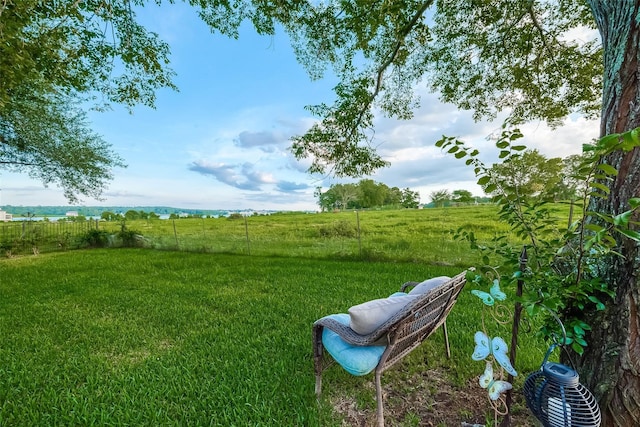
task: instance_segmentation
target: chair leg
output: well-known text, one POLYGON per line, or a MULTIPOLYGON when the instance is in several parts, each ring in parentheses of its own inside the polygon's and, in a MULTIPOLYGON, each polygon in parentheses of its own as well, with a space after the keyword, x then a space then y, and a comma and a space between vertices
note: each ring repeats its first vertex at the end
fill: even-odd
POLYGON ((322 327, 316 327, 314 326, 312 334, 313 335, 314 353, 314 369, 316 378, 315 389, 316 396, 319 398, 321 393, 322 383, 323 359, 324 354, 324 350, 321 338, 322 331, 322 327))
POLYGON ((382 397, 381 378, 381 373, 377 372, 376 371, 375 376, 376 393, 377 407, 377 423, 378 427, 384 427, 383 403, 382 397))
POLYGON ((320 397, 322 385, 322 374, 320 373, 316 373, 315 393, 318 398, 320 397))
POLYGON ((442 325, 443 332, 444 336, 445 346, 447 358, 450 358, 451 356, 450 346, 449 344, 447 328, 446 319, 442 325))

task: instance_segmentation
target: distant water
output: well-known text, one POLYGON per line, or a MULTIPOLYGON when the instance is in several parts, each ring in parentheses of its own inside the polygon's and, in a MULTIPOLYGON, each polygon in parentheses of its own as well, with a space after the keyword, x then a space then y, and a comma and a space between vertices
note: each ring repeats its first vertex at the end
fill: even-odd
MULTIPOLYGON (((20 221, 43 221, 47 220, 53 222, 57 221, 61 219, 68 219, 73 217, 61 216, 37 216, 26 218, 28 217, 15 217, 15 215, 12 219, 13 222, 20 221)), ((159 214, 159 219, 165 220, 170 218, 170 214, 159 214)), ((84 217, 88 220, 90 219, 93 220, 98 220, 102 218, 99 216, 92 216, 88 217, 84 217)))
MULTIPOLYGON (((71 217, 61 216, 48 216, 44 217, 40 216, 28 217, 17 217, 13 216, 12 221, 16 222, 17 221, 44 221, 46 220, 54 222, 60 219, 67 219, 71 217)), ((98 215, 93 217, 86 217, 86 219, 91 219, 93 220, 101 218, 98 215)))

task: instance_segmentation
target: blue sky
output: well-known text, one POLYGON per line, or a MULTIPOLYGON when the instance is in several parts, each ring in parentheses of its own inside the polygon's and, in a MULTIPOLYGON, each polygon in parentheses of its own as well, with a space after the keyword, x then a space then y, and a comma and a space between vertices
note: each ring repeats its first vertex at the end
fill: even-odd
MULTIPOLYGON (((312 81, 295 58, 286 35, 281 32, 274 37, 257 36, 250 26, 242 27, 238 41, 212 34, 193 9, 181 4, 159 6, 151 5, 137 12, 141 22, 171 45, 171 66, 177 74, 175 80, 180 92, 163 90, 158 93, 156 109, 138 106, 132 114, 116 105, 112 111, 89 113, 93 129, 112 145, 129 167, 113 171, 115 177, 103 194, 104 200, 83 199, 81 206, 167 206, 196 209, 315 210, 314 188, 341 182, 357 182, 360 178, 338 180, 328 176, 312 176, 306 173, 308 163, 296 161, 289 151, 290 137, 304 133, 316 120, 304 109, 305 105, 332 102, 335 80, 331 76, 319 81, 312 81)), ((469 168, 462 162, 442 152, 433 145, 443 134, 459 137, 480 150, 489 164, 495 160, 496 151, 487 136, 499 130, 501 121, 475 123, 469 113, 439 102, 436 95, 416 87, 422 101, 412 121, 397 121, 378 116, 376 120, 376 143, 382 156, 391 162, 391 166, 366 177, 393 187, 409 188, 420 193, 422 203, 428 203, 432 191, 466 189, 477 195, 482 195, 469 168)), ((532 123, 522 127, 525 136, 524 143, 550 157, 562 157, 580 152, 581 144, 598 137, 598 123, 573 116, 560 129, 552 130, 542 123, 532 123)), ((0 205, 68 205, 60 189, 31 180, 27 176, 1 171, 0 176, 0 205)))

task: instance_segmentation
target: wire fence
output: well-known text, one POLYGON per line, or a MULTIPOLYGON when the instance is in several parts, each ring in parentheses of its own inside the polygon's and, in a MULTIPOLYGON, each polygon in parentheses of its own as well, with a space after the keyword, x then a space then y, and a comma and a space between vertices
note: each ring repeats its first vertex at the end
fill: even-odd
POLYGON ((470 220, 471 210, 454 208, 426 211, 412 210, 372 212, 352 212, 309 214, 299 213, 211 218, 152 219, 121 222, 96 220, 76 221, 31 221, 0 223, 0 247, 7 257, 92 247, 134 246, 158 249, 198 252, 238 254, 257 256, 278 256, 320 258, 342 258, 409 261, 426 261, 445 264, 469 262, 468 244, 454 239, 452 230, 462 224, 473 232, 488 235, 496 231, 495 210, 487 222, 475 212, 470 220))
POLYGON ((20 254, 32 253, 37 255, 42 251, 46 252, 61 251, 80 248, 84 246, 82 236, 86 235, 89 231, 98 229, 99 223, 93 220, 73 222, 63 221, 56 222, 34 221, 20 221, 4 223, 0 223, 0 249, 8 257, 20 254))

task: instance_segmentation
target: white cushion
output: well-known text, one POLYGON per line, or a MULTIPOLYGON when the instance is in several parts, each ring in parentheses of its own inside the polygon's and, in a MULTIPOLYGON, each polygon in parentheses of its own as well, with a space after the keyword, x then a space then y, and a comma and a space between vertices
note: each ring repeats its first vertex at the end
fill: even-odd
POLYGON ((397 296, 369 301, 358 305, 353 306, 348 310, 350 318, 350 327, 357 333, 361 335, 368 335, 392 317, 408 304, 416 299, 418 295, 407 295, 405 296, 397 296))
POLYGON ((430 290, 435 288, 449 280, 450 280, 450 277, 444 276, 439 277, 431 278, 424 281, 416 285, 408 294, 411 295, 417 295, 426 293, 430 290))

